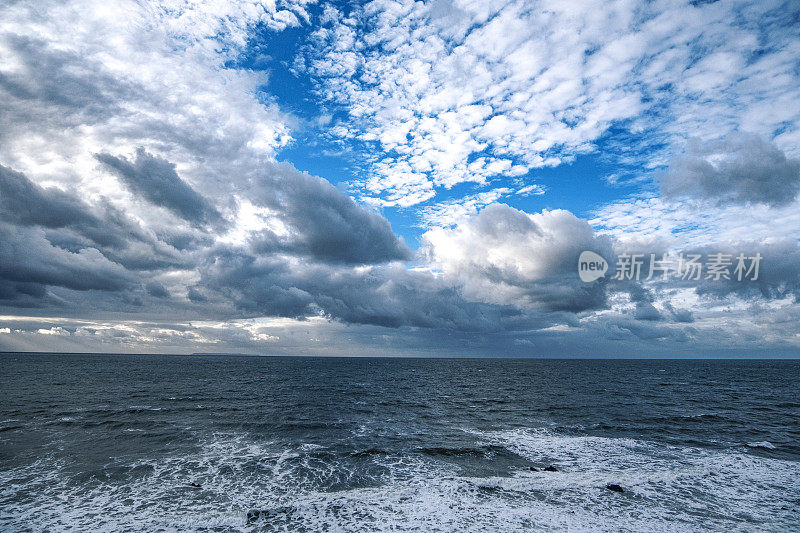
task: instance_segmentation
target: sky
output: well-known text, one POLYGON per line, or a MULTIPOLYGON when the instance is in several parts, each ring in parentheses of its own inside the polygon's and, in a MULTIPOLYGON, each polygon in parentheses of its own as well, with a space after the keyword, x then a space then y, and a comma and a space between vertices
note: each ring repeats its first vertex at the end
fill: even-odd
POLYGON ((470 0, 335 2, 251 0, 10 1, 0 5, 0 351, 225 353, 357 356, 798 357, 800 350, 800 4, 792 1, 486 1, 470 0), (587 282, 583 253, 591 251, 603 271, 587 282), (701 270, 696 277, 683 268, 692 257, 701 270))

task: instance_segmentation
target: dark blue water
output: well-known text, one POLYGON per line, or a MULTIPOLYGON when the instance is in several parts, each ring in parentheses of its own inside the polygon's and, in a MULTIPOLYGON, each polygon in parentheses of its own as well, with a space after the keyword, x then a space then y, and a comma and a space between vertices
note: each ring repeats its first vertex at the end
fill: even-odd
POLYGON ((682 361, 387 359, 353 359, 27 354, 1 354, 0 359, 0 528, 4 531, 112 530, 181 531, 287 530, 292 531, 498 531, 552 529, 633 531, 742 530, 798 530, 800 524, 800 361, 682 361), (610 482, 623 486, 623 494, 605 489, 610 482))

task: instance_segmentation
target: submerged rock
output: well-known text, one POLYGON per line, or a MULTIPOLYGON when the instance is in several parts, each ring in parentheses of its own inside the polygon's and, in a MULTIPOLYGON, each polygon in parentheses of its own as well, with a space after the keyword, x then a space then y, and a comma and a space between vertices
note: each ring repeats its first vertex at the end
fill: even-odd
POLYGON ((622 493, 625 491, 624 490, 620 485, 616 484, 609 484, 605 487, 609 490, 616 492, 622 493))
POLYGON ((556 472, 560 471, 555 467, 556 466, 550 465, 546 467, 545 466, 544 471, 551 472, 556 472))
POLYGON ((295 509, 289 506, 285 506, 272 509, 258 509, 247 511, 247 522, 251 523, 261 519, 272 519, 282 515, 287 517, 293 513, 295 509))

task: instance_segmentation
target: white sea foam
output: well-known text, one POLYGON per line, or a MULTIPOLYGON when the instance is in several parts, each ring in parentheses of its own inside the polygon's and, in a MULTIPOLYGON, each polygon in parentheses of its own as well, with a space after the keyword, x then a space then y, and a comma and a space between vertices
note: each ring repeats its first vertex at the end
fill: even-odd
POLYGON ((773 450, 771 449, 776 449, 775 445, 768 441, 762 441, 758 442, 751 442, 747 443, 747 446, 753 448, 761 448, 768 449, 773 450))
POLYGON ((701 528, 715 530, 734 529, 787 530, 798 525, 798 513, 792 511, 800 497, 800 465, 795 462, 759 457, 731 450, 719 451, 677 447, 629 439, 560 435, 547 430, 521 430, 475 433, 487 445, 502 446, 540 465, 556 464, 558 472, 520 470, 510 477, 471 478, 448 462, 422 454, 376 454, 369 458, 380 468, 371 485, 325 491, 320 480, 358 475, 320 445, 300 445, 292 449, 270 440, 259 441, 241 434, 217 434, 207 438, 196 454, 178 453, 165 459, 130 462, 125 478, 114 482, 96 479, 76 483, 65 460, 45 456, 30 466, 0 472, 0 530, 194 531, 204 527, 236 532, 262 529, 302 531, 504 531, 556 529, 578 531, 682 531, 701 528), (290 511, 248 524, 246 514, 253 509, 276 510, 287 506, 290 511), (621 494, 604 489, 607 483, 619 483, 626 491, 621 494))

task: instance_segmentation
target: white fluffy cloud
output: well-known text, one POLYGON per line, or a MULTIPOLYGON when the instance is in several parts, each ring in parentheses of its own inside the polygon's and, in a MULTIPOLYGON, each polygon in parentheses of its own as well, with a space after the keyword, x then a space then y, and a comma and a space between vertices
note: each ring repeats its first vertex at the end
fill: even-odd
POLYGON ((420 209, 421 227, 445 227, 452 226, 465 221, 470 217, 477 214, 481 209, 504 198, 515 196, 537 196, 545 193, 546 187, 534 184, 516 188, 506 187, 499 187, 494 189, 436 203, 420 209))
POLYGON ((140 147, 169 159, 187 181, 213 194, 228 189, 231 177, 245 176, 290 139, 290 117, 258 100, 258 88, 265 76, 249 71, 224 68, 225 61, 235 56, 254 24, 261 23, 278 30, 308 19, 303 0, 281 8, 271 1, 199 2, 166 1, 145 3, 128 0, 110 3, 82 0, 74 2, 17 2, 4 5, 0 19, 0 96, 0 161, 38 182, 79 189, 91 199, 102 195, 123 205, 130 199, 94 158, 95 153, 132 154, 140 147))
POLYGON ((466 182, 485 183, 497 176, 517 176, 539 167, 556 165, 595 148, 595 143, 612 125, 637 135, 649 159, 638 164, 657 165, 665 161, 657 146, 694 136, 712 138, 738 128, 774 138, 781 148, 796 151, 800 134, 800 40, 791 21, 798 15, 789 3, 777 2, 705 2, 616 0, 608 2, 510 1, 505 2, 376 0, 345 14, 329 7, 316 37, 322 52, 307 57, 307 70, 319 78, 322 94, 344 106, 350 117, 347 125, 333 130, 379 147, 372 166, 373 174, 362 183, 364 196, 377 197, 386 205, 410 206, 433 198, 439 188, 466 182))
POLYGON ((513 303, 519 306, 545 309, 578 311, 598 306, 604 302, 604 289, 597 284, 583 284, 577 277, 577 264, 580 253, 585 250, 593 250, 611 257, 611 242, 606 239, 597 239, 588 223, 563 210, 544 211, 540 213, 528 214, 502 204, 491 204, 476 215, 465 220, 453 228, 433 228, 423 235, 423 252, 432 265, 449 277, 458 280, 465 298, 495 304, 513 303))

